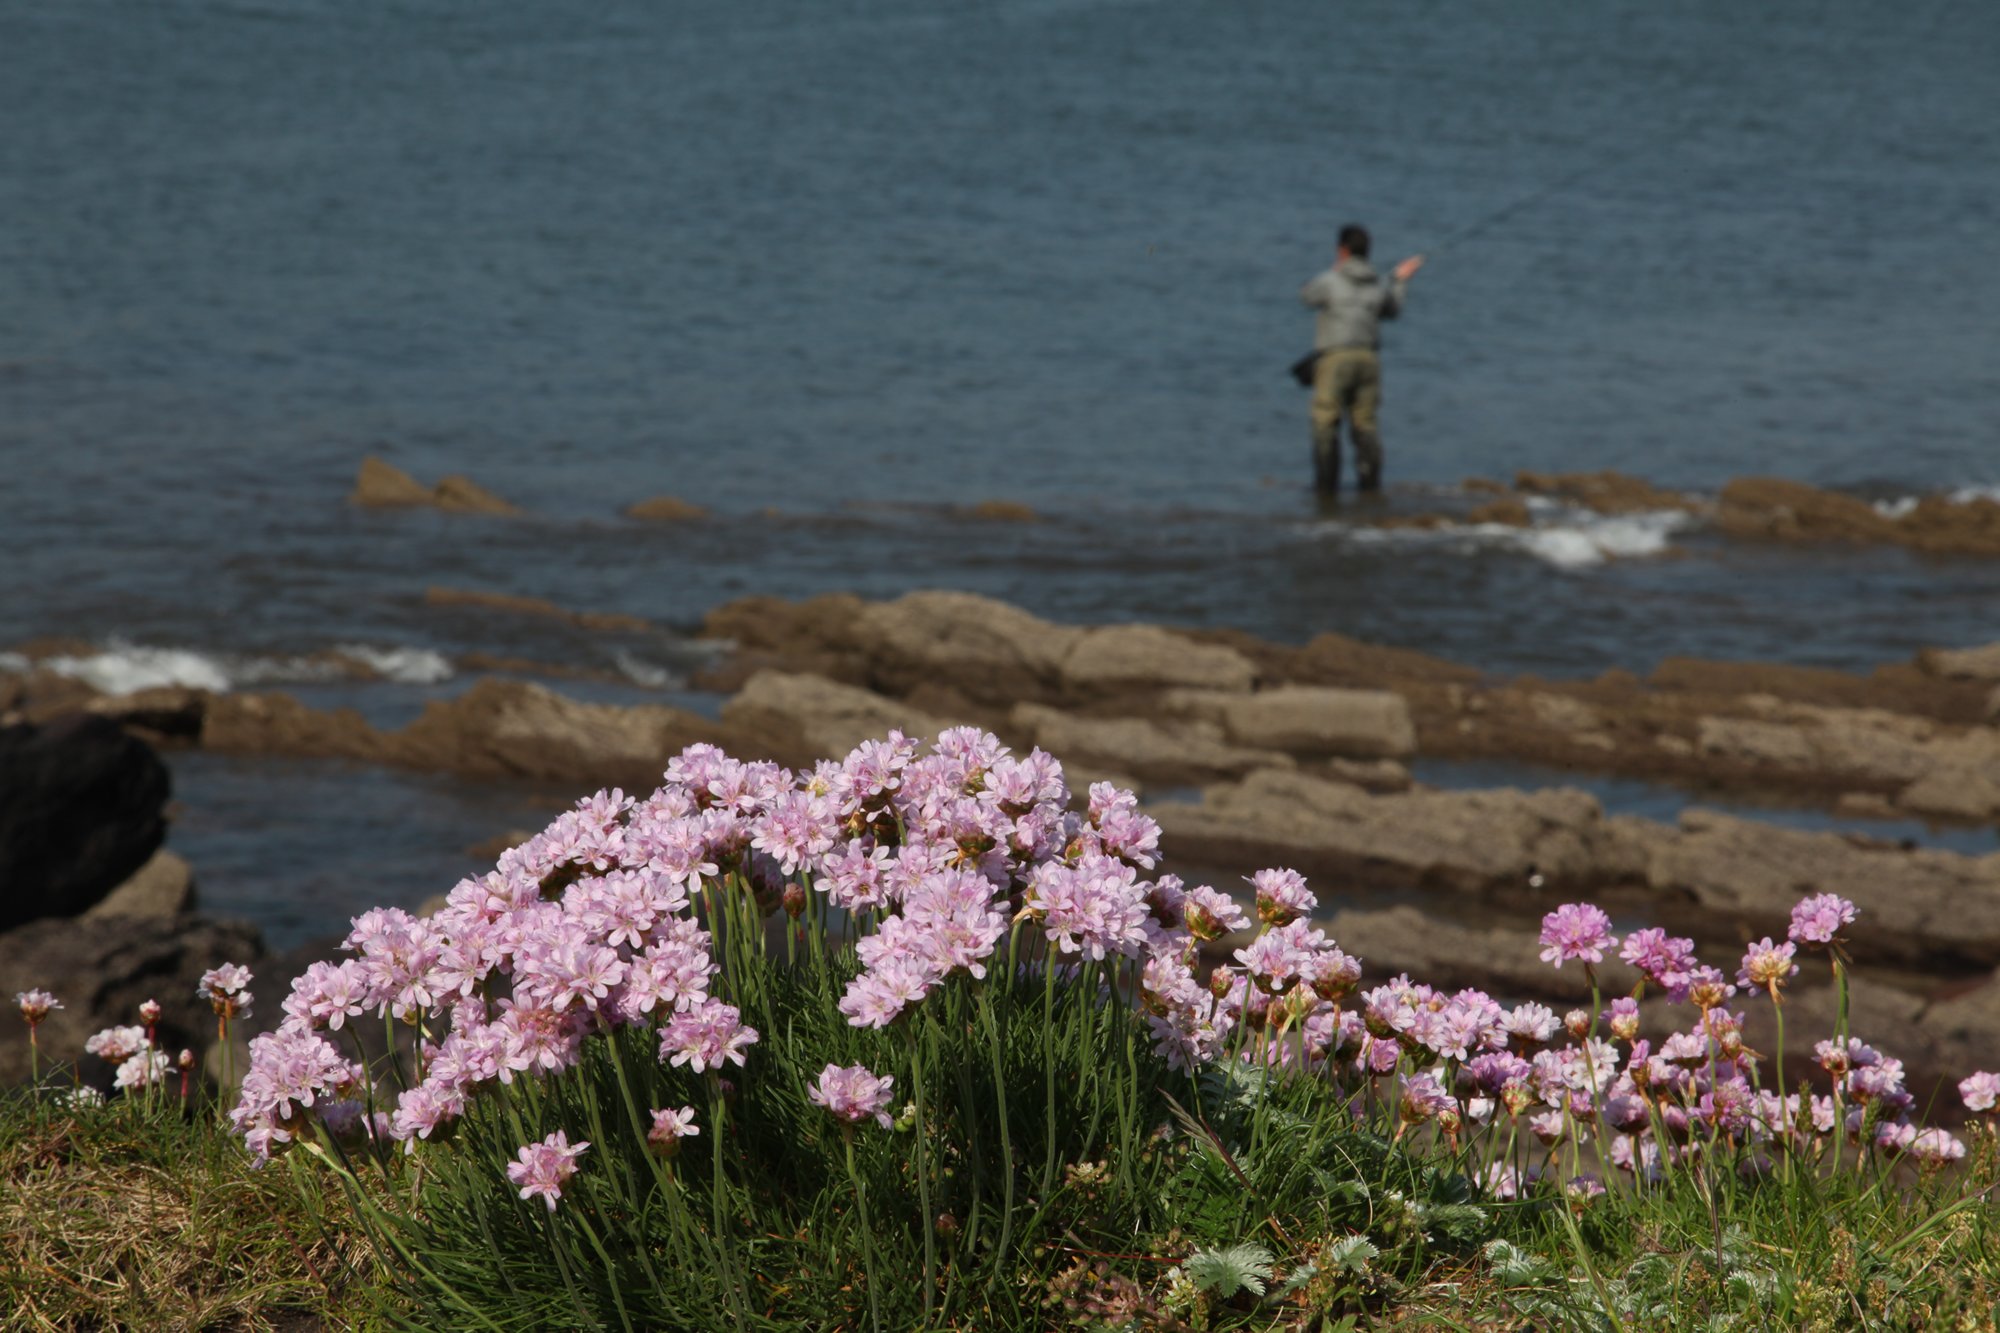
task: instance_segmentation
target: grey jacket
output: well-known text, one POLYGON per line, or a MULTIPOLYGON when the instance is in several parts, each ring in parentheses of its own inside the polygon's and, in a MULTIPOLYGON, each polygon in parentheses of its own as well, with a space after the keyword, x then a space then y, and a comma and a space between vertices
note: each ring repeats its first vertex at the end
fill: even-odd
POLYGON ((1366 260, 1352 255, 1310 280, 1300 291, 1301 303, 1318 311, 1315 350, 1352 348, 1375 349, 1379 348, 1379 320, 1396 318, 1405 297, 1406 282, 1393 276, 1385 283, 1366 260))

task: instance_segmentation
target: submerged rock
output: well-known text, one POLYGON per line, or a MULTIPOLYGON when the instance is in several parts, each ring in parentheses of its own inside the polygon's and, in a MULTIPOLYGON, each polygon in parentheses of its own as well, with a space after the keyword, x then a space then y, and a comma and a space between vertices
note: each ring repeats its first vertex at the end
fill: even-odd
POLYGON ((662 495, 635 502, 627 507, 624 512, 627 517, 648 522, 682 522, 707 518, 710 512, 702 506, 668 495, 662 495))
POLYGON ((433 507, 450 512, 513 515, 521 512, 517 507, 466 477, 451 474, 439 480, 434 487, 426 488, 407 473, 373 455, 364 458, 359 469, 355 486, 348 498, 350 504, 370 508, 433 507))

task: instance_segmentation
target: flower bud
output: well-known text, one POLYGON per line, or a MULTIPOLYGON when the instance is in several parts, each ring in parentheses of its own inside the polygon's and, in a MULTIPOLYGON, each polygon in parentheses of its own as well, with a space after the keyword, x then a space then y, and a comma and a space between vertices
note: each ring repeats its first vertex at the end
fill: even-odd
POLYGON ((783 891, 782 898, 783 909, 789 918, 796 920, 803 916, 807 903, 806 891, 797 883, 788 883, 783 891))
POLYGON ((1585 1010, 1573 1009, 1564 1016, 1564 1028, 1574 1038, 1581 1040, 1589 1033, 1591 1023, 1590 1016, 1585 1010))

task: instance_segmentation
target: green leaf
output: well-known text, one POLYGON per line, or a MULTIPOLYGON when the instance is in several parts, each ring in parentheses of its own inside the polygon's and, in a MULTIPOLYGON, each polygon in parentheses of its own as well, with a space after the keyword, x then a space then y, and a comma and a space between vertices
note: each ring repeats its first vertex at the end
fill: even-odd
POLYGON ((1254 1244, 1238 1244, 1225 1249, 1194 1251, 1182 1265, 1187 1277, 1199 1288, 1226 1300, 1242 1289, 1262 1297, 1272 1273, 1273 1254, 1263 1246, 1254 1244))

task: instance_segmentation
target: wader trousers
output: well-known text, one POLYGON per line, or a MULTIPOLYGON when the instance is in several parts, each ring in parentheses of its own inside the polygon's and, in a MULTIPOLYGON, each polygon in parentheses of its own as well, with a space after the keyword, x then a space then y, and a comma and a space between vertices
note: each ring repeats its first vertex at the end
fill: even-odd
POLYGON ((1341 465, 1339 430, 1342 419, 1347 421, 1356 463, 1358 489, 1365 491, 1379 490, 1381 484, 1382 454, 1377 417, 1380 399, 1380 371, 1378 354, 1367 348, 1337 348, 1322 354, 1315 365, 1311 415, 1316 488, 1329 493, 1339 490, 1341 465))

